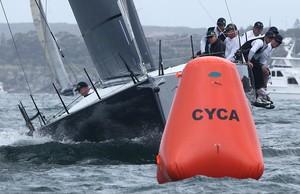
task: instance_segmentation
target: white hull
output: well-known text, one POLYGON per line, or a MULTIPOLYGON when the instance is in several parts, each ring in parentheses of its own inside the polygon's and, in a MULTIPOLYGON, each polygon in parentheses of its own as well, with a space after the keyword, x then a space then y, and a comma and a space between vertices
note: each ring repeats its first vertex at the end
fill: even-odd
POLYGON ((283 40, 285 41, 284 45, 285 49, 288 53, 286 57, 274 57, 270 58, 273 59, 270 70, 271 72, 271 79, 268 84, 268 91, 270 92, 272 99, 277 97, 282 98, 300 98, 300 58, 296 58, 292 56, 293 50, 295 45, 295 41, 291 38, 287 38, 283 40))
POLYGON ((0 84, 0 94, 6 94, 7 92, 3 89, 3 85, 1 81, 0 84))
POLYGON ((275 68, 270 68, 270 69, 272 76, 271 80, 269 81, 268 88, 268 92, 270 92, 271 96, 271 97, 276 95, 277 96, 279 95, 292 96, 300 98, 300 69, 298 68, 285 68, 273 67, 275 68))

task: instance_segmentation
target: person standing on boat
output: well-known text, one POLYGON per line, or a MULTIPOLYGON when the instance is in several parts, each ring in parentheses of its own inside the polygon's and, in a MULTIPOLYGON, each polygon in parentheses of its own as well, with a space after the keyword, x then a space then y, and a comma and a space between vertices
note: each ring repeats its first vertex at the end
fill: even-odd
POLYGON ((231 23, 226 26, 226 36, 227 36, 224 42, 226 46, 225 53, 225 58, 233 62, 237 59, 235 59, 235 54, 239 48, 239 40, 237 34, 237 27, 236 25, 231 23))
MULTIPOLYGON (((260 62, 260 56, 261 58, 263 52, 267 49, 269 43, 273 40, 274 36, 274 34, 272 31, 268 31, 265 35, 264 37, 253 39, 246 42, 241 48, 247 64, 248 64, 250 68, 252 68, 254 79, 255 85, 255 89, 258 90, 262 88, 264 83, 262 68, 262 64, 260 62)), ((258 93, 257 102, 263 104, 270 104, 270 102, 265 100, 260 96, 258 91, 258 93)))
POLYGON ((274 32, 273 33, 273 38, 274 36, 273 40, 275 41, 271 41, 268 45, 268 46, 263 52, 260 58, 260 63, 266 66, 267 62, 270 58, 272 54, 274 48, 277 48, 282 43, 283 37, 280 35, 279 34, 277 27, 273 26, 271 27, 270 27, 268 31, 274 32), (277 46, 276 43, 279 43, 277 46), (274 44, 271 44, 272 43, 274 44))
POLYGON ((214 31, 218 37, 221 41, 224 41, 226 37, 224 32, 226 24, 226 20, 223 18, 219 18, 217 21, 217 26, 208 28, 208 29, 205 35, 203 35, 200 41, 200 51, 196 53, 198 54, 196 55, 200 55, 205 53, 205 49, 208 39, 206 38, 206 34, 210 31, 214 31))
MULTIPOLYGON (((283 37, 280 35, 279 34, 277 27, 273 26, 271 26, 268 31, 272 31, 274 34, 274 41, 271 41, 268 45, 268 46, 263 52, 261 57, 260 58, 260 63, 262 64, 262 68, 263 78, 264 82, 263 89, 261 89, 261 92, 267 95, 268 95, 268 93, 263 91, 266 91, 268 81, 269 81, 270 72, 267 66, 267 63, 271 56, 274 48, 277 48, 282 43, 283 37), (278 35, 280 36, 277 36, 278 35)), ((269 97, 268 98, 269 100, 269 97)))
POLYGON ((264 36, 261 34, 263 30, 264 27, 262 22, 258 21, 256 22, 255 23, 252 29, 253 30, 250 30, 244 33, 241 37, 241 45, 242 45, 249 40, 259 37, 260 37, 264 36))
POLYGON ((207 41, 204 53, 199 56, 215 56, 224 58, 225 48, 226 47, 223 41, 219 39, 215 32, 216 31, 208 31, 206 37, 207 41))
POLYGON ((267 91, 267 85, 269 78, 270 72, 267 66, 267 62, 270 58, 274 49, 281 45, 283 38, 280 34, 277 34, 273 39, 268 45, 268 46, 263 52, 260 58, 259 57, 259 61, 262 66, 263 81, 263 85, 262 88, 258 89, 257 92, 260 95, 266 100, 270 100, 269 94, 267 91))
POLYGON ((92 90, 89 88, 87 83, 85 82, 79 82, 76 87, 75 91, 78 91, 81 95, 85 97, 92 93, 92 90))

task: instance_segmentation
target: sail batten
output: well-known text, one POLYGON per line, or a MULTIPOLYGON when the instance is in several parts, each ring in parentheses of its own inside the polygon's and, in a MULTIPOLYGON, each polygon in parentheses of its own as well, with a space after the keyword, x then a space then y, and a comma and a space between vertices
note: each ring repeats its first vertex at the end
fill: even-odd
POLYGON ((82 34, 83 37, 89 33, 90 32, 97 28, 105 23, 113 20, 113 19, 123 16, 120 14, 118 14, 113 16, 109 18, 108 18, 105 20, 96 25, 95 27, 91 28, 91 30, 87 31, 87 32, 82 34))

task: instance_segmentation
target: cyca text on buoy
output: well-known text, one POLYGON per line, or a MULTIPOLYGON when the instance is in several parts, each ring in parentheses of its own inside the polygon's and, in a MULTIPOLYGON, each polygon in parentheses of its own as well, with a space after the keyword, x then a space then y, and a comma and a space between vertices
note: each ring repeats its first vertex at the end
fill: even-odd
POLYGON ((196 109, 192 112, 192 116, 194 120, 198 121, 203 119, 205 118, 209 118, 207 119, 212 120, 216 118, 217 118, 221 120, 234 120, 239 121, 239 118, 236 110, 228 110, 224 108, 216 108, 208 109, 210 108, 205 108, 203 109, 196 109))

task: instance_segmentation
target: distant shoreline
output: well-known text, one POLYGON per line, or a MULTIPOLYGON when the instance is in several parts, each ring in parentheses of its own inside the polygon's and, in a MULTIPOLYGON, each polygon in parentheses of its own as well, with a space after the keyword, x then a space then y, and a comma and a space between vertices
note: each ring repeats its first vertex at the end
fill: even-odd
MULTIPOLYGON (((174 27, 152 26, 143 26, 144 32, 146 36, 151 36, 155 35, 159 36, 163 35, 182 34, 202 34, 204 33, 206 29, 205 28, 201 28, 179 27, 174 27)), ((81 36, 81 34, 77 24, 61 23, 50 23, 51 30, 52 30, 54 34, 58 33, 59 32, 67 32, 73 34, 77 36, 81 36)), ((30 31, 34 31, 35 29, 33 23, 11 23, 10 25, 13 32, 13 34, 20 33, 26 33, 30 31)), ((11 36, 8 27, 9 26, 5 23, 0 23, 0 29, 1 35, 4 35, 5 39, 10 39, 11 36)))

